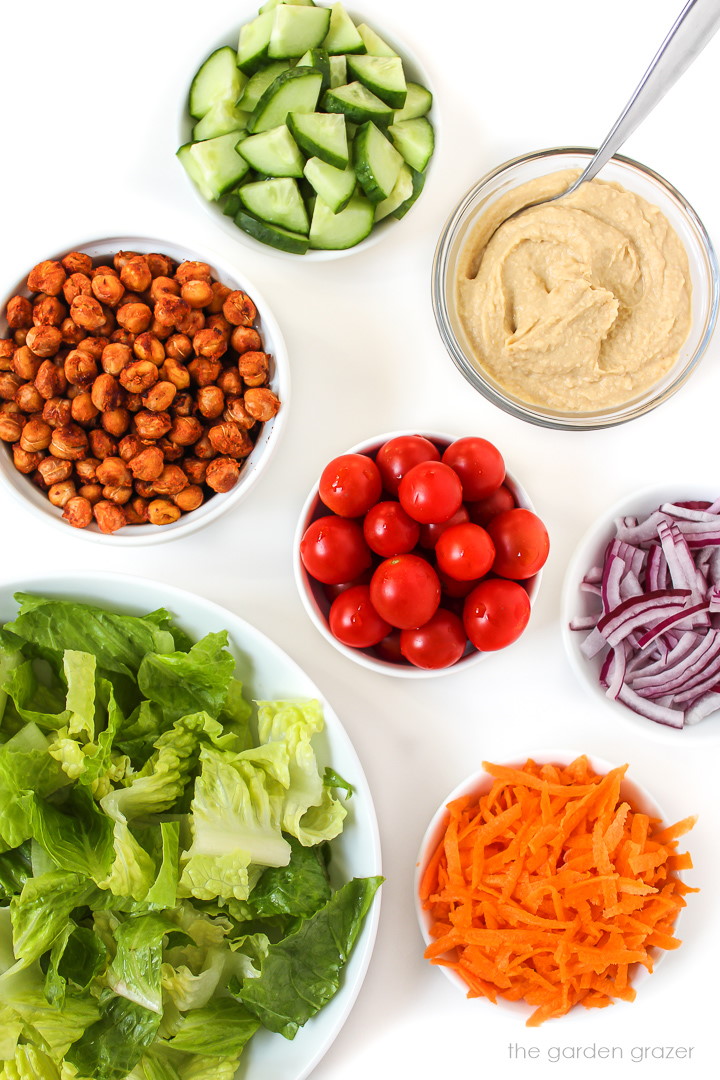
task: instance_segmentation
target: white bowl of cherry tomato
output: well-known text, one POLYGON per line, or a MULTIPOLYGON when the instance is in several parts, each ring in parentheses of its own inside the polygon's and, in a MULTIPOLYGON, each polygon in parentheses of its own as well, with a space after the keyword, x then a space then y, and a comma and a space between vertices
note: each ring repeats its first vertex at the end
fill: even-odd
POLYGON ((548 533, 521 485, 507 472, 501 452, 486 439, 474 436, 459 438, 446 434, 399 431, 369 439, 328 462, 303 506, 294 541, 294 571, 301 599, 314 625, 335 648, 366 668, 401 677, 436 676, 480 661, 486 654, 509 646, 525 631, 549 549, 548 533))

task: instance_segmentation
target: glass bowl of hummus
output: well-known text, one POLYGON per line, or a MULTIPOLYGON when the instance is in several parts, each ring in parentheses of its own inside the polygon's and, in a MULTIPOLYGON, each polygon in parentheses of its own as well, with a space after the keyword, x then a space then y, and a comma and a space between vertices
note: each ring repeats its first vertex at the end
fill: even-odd
POLYGON ((507 222, 509 216, 530 202, 561 193, 577 177, 595 151, 589 148, 554 148, 515 158, 486 175, 465 195, 444 226, 435 254, 432 278, 433 307, 440 335, 456 366, 475 389, 510 414, 545 427, 586 430, 621 424, 644 414, 674 395, 696 368, 712 336, 718 313, 720 275, 715 251, 700 218, 680 193, 660 175, 632 159, 616 156, 603 169, 601 177, 582 185, 572 196, 531 208, 507 222))

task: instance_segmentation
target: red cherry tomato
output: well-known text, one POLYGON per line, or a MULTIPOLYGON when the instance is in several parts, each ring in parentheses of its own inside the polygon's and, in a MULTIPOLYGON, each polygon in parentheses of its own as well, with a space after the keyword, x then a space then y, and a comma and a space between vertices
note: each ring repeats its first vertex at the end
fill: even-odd
POLYGON ((397 663, 404 664, 405 660, 400 650, 400 637, 402 630, 394 629, 374 648, 374 653, 378 658, 390 663, 397 663))
POLYGON ((476 579, 468 581, 462 581, 452 578, 447 574, 438 566, 436 566, 436 571, 440 580, 443 595, 442 600, 443 605, 452 608, 451 600, 462 599, 468 595, 476 585, 480 583, 480 579, 476 579))
POLYGON ((549 552, 549 537, 543 522, 530 510, 523 508, 516 508, 499 514, 490 521, 487 528, 495 546, 496 552, 493 569, 499 576, 517 580, 523 580, 531 577, 539 571, 545 563, 549 552))
POLYGON ((414 466, 401 480, 398 492, 401 505, 413 519, 423 524, 447 522, 458 510, 462 502, 462 487, 459 477, 448 465, 438 461, 427 461, 414 466))
POLYGON ((369 585, 372 574, 372 570, 368 568, 354 579, 345 582, 333 584, 325 584, 324 591, 326 595, 331 602, 337 598, 342 593, 349 589, 358 585, 369 585))
POLYGON ((440 607, 425 624, 415 629, 403 629, 400 634, 400 648, 403 655, 411 664, 424 669, 435 669, 447 667, 455 663, 463 656, 467 644, 467 640, 462 620, 456 615, 440 607))
POLYGON ((462 504, 455 514, 447 521, 443 523, 433 523, 422 525, 420 529, 420 538, 419 542, 421 546, 430 549, 434 549, 439 538, 445 530, 454 525, 469 521, 469 517, 468 510, 462 504))
POLYGON ((369 585, 357 585, 341 593, 334 601, 331 606, 328 619, 331 632, 339 641, 350 647, 365 648, 377 645, 393 628, 377 613, 370 600, 369 585))
POLYGON ((375 569, 370 585, 371 602, 380 615, 392 625, 401 629, 417 627, 428 621, 438 608, 441 594, 440 582, 434 568, 423 558, 413 554, 403 554, 385 560, 375 569))
POLYGON ((398 502, 390 501, 383 501, 377 503, 368 510, 363 523, 363 531, 366 542, 375 553, 385 558, 409 552, 417 545, 420 534, 420 525, 406 513, 398 502))
POLYGON ((484 576, 490 569, 495 558, 494 544, 487 531, 480 526, 469 522, 451 526, 440 537, 435 548, 438 567, 451 577, 463 581, 470 581, 484 576))
POLYGON ((466 598, 463 610, 463 624, 468 637, 474 646, 481 651, 492 651, 504 648, 516 640, 526 627, 530 614, 530 600, 524 588, 518 582, 497 578, 482 581, 466 598))
POLYGON ((396 496, 401 478, 415 465, 428 460, 440 461, 440 452, 431 441, 419 435, 404 435, 390 439, 380 448, 375 459, 381 475, 383 484, 387 492, 396 496))
POLYGON ((484 498, 467 504, 470 520, 479 525, 485 527, 492 518, 505 511, 514 509, 516 505, 515 499, 508 487, 503 484, 495 492, 484 498))
POLYGON ((443 453, 442 461, 454 469, 462 483, 463 499, 468 500, 480 500, 491 494, 501 485, 505 477, 505 466, 503 458, 495 446, 485 439, 477 437, 466 437, 454 441, 443 453))
POLYGON ((355 521, 335 516, 326 516, 315 520, 307 527, 300 544, 300 554, 304 567, 313 578, 325 584, 337 585, 355 579, 372 564, 372 555, 364 539, 361 526, 355 521))
POLYGON ((319 484, 319 494, 322 501, 333 512, 343 517, 358 517, 366 513, 380 498, 382 490, 382 482, 379 469, 371 458, 363 454, 350 453, 338 456, 329 463, 322 472, 319 484))

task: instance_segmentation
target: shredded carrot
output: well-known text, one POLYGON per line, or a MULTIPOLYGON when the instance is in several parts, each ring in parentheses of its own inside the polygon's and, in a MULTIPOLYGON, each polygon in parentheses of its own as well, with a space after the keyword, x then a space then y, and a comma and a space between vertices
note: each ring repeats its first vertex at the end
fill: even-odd
POLYGON ((633 1001, 632 974, 638 964, 651 971, 659 952, 680 946, 672 930, 687 893, 696 891, 677 878, 676 871, 692 868, 690 854, 677 852, 677 840, 695 824, 693 816, 663 829, 660 821, 636 810, 620 796, 626 765, 603 776, 594 773, 584 755, 567 766, 539 765, 530 759, 519 769, 483 763, 494 782, 487 795, 462 797, 449 804, 444 832, 421 877, 420 897, 432 920, 431 941, 424 954, 431 962, 454 970, 468 985, 468 996, 526 1002, 535 1008, 527 1022, 530 1027, 565 1014, 574 1006, 605 1007, 617 999, 633 1001))

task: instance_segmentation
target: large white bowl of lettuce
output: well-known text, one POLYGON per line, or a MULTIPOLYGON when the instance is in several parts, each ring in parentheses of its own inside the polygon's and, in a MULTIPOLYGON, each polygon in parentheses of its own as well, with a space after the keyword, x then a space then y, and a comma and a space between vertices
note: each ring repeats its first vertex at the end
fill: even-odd
POLYGON ((379 914, 380 854, 376 817, 363 769, 340 722, 311 680, 282 650, 236 615, 195 595, 168 586, 120 575, 88 574, 49 577, 0 586, 0 1062, 12 1062, 2 1074, 87 1080, 229 1080, 234 1076, 295 1080, 307 1076, 333 1041, 355 1000, 369 963, 379 914))

